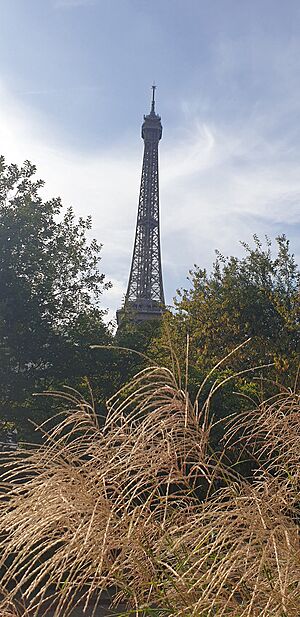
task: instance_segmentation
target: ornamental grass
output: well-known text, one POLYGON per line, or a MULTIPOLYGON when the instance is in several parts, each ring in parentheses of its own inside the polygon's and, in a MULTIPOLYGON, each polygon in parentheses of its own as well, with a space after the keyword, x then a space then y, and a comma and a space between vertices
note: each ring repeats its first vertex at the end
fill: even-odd
POLYGON ((238 417, 229 419, 223 449, 236 448, 256 462, 256 470, 250 481, 240 477, 226 461, 225 453, 216 455, 210 446, 211 421, 209 411, 210 395, 202 407, 191 403, 186 389, 181 389, 171 370, 159 367, 150 367, 142 371, 107 403, 107 416, 102 419, 97 416, 92 398, 89 402, 69 388, 63 393, 51 393, 56 397, 63 397, 68 409, 51 429, 43 425, 44 445, 21 449, 2 467, 0 521, 2 617, 21 615, 51 615, 68 617, 80 600, 84 609, 93 605, 95 613, 106 590, 112 591, 114 604, 127 603, 127 614, 161 616, 300 617, 300 555, 299 532, 300 414, 298 389, 285 390, 238 417))

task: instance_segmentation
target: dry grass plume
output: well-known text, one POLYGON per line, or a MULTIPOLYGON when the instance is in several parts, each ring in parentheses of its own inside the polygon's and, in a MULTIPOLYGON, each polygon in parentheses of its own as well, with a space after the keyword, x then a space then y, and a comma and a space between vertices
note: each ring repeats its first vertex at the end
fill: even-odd
POLYGON ((31 615, 37 615, 42 606, 47 614, 50 596, 55 616, 68 617, 80 595, 87 607, 91 599, 96 608, 104 589, 115 588, 115 601, 126 600, 134 614, 154 615, 248 617, 300 617, 299 477, 300 461, 300 412, 298 391, 285 391, 230 424, 227 437, 232 443, 242 442, 259 463, 253 483, 240 478, 216 459, 209 446, 208 406, 200 409, 189 400, 187 390, 181 390, 172 372, 165 368, 153 367, 141 372, 108 402, 106 418, 100 424, 93 405, 68 388, 64 396, 69 408, 55 428, 45 433, 43 446, 19 451, 3 470, 1 484, 0 536, 1 554, 1 590, 4 603, 2 617, 26 614, 17 602, 23 602, 31 615))

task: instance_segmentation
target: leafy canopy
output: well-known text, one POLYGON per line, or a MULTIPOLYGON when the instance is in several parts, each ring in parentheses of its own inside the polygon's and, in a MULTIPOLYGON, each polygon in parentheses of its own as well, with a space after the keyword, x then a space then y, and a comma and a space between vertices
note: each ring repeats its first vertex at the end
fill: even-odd
MULTIPOLYGON (((165 316, 168 334, 174 349, 184 365, 185 351, 187 333, 190 337, 190 366, 204 373, 236 347, 251 336, 251 342, 238 353, 232 356, 227 364, 235 370, 245 367, 245 362, 248 367, 275 361, 276 370, 292 374, 299 359, 300 343, 300 272, 290 251, 289 242, 283 234, 276 240, 277 254, 273 255, 271 242, 267 237, 265 246, 255 235, 253 247, 243 242, 245 253, 243 257, 225 257, 218 251, 211 272, 196 266, 190 273, 190 288, 179 290, 175 303, 175 312, 165 316)), ((161 355, 168 342, 165 334, 157 344, 157 352, 161 355)))
POLYGON ((1 405, 12 407, 17 399, 22 400, 36 388, 40 390, 53 382, 66 380, 71 376, 76 379, 88 372, 92 365, 91 354, 87 350, 91 342, 104 342, 111 339, 103 320, 104 313, 100 305, 101 294, 109 285, 98 268, 101 246, 96 240, 88 241, 87 235, 91 228, 91 218, 75 220, 72 208, 63 211, 61 198, 43 200, 41 192, 44 182, 35 178, 36 168, 28 160, 20 167, 14 164, 6 165, 4 157, 0 157, 0 338, 0 377, 2 386, 1 405))

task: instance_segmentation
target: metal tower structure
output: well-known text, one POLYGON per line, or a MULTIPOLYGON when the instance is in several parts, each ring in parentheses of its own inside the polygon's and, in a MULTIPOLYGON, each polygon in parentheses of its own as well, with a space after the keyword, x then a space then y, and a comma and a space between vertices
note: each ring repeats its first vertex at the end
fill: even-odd
POLYGON ((123 308, 117 311, 117 321, 119 326, 125 313, 134 322, 140 322, 161 317, 164 309, 164 298, 161 261, 159 215, 159 184, 158 161, 158 145, 162 135, 161 117, 155 111, 155 85, 152 85, 152 93, 151 112, 145 116, 141 131, 141 135, 144 142, 144 151, 139 198, 137 220, 133 254, 127 291, 123 308))

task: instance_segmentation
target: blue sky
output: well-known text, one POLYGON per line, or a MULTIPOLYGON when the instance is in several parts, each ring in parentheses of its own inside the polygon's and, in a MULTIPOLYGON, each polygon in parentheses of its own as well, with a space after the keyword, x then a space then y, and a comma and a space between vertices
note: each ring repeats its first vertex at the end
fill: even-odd
POLYGON ((129 273, 136 215, 143 146, 140 136, 141 117, 149 110, 151 82, 157 82, 157 110, 161 114, 164 131, 160 149, 161 221, 163 266, 167 301, 171 302, 176 288, 185 285, 188 271, 194 264, 210 267, 216 247, 226 254, 242 254, 239 240, 250 242, 253 234, 274 236, 286 232, 299 262, 300 255, 300 3, 295 0, 116 0, 0 0, 0 149, 9 161, 20 162, 27 157, 38 165, 38 175, 46 179, 46 195, 61 195, 65 206, 72 204, 77 215, 93 214, 93 233, 103 244, 102 269, 115 286, 102 300, 111 313, 121 304, 129 273))

